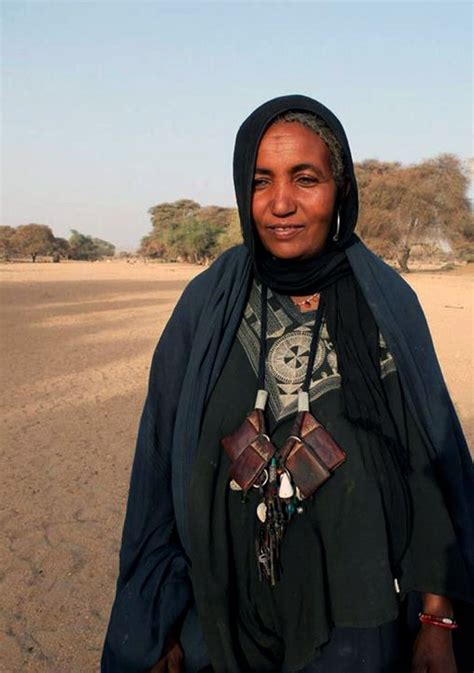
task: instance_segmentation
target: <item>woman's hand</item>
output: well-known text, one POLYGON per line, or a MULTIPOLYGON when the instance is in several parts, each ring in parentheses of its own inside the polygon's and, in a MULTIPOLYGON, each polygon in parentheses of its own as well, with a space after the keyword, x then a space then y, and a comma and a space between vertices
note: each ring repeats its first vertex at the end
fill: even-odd
POLYGON ((457 673, 457 669, 452 646, 452 635, 450 630, 437 626, 429 624, 422 624, 414 644, 412 662, 412 673, 457 673))
POLYGON ((169 639, 165 647, 163 656, 150 671, 150 673, 183 673, 184 669, 183 662, 184 664, 184 654, 179 641, 173 639, 169 639))
MULTIPOLYGON (((457 669, 453 651, 451 630, 432 624, 422 623, 413 647, 412 668, 412 673, 457 673, 457 669)), ((453 605, 448 597, 425 592, 422 597, 423 611, 428 614, 449 617, 453 617, 453 605)))

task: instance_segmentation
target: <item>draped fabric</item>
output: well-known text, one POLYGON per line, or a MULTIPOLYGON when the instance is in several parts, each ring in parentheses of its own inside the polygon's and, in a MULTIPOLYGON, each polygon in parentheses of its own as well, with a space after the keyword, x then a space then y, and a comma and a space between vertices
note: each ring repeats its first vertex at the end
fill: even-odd
MULTIPOLYGON (((423 441, 407 410, 393 363, 383 381, 399 433, 413 460, 411 474, 403 478, 392 455, 384 456, 370 430, 355 427, 344 417, 340 386, 328 386, 323 394, 311 400, 311 411, 346 451, 347 460, 289 523, 282 542, 282 575, 274 588, 259 580, 255 547, 259 523, 255 512, 262 495, 252 488, 245 498, 228 487, 229 459, 219 444, 222 436, 234 431, 254 399, 258 379, 240 340, 236 339, 206 408, 190 490, 191 550, 193 586, 201 622, 215 671, 230 673, 295 673, 325 651, 334 626, 372 627, 377 640, 377 627, 396 619, 400 607, 393 580, 397 576, 402 592, 418 589, 462 599, 468 588, 465 566, 423 441), (407 551, 396 568, 391 553, 394 525, 397 524, 396 548, 407 551), (408 489, 412 495, 415 518, 411 523, 408 489)), ((274 445, 280 448, 290 432, 296 411, 276 421, 269 415, 266 429, 274 445)), ((323 341, 314 370, 315 384, 323 381, 328 368, 326 361, 333 353, 329 343, 323 341)), ((275 341, 277 349, 285 339, 285 334, 275 341)), ((280 335, 278 321, 273 328, 280 335)), ((330 367, 337 371, 337 362, 330 367)))
MULTIPOLYGON (((188 573, 183 574, 183 563, 189 568, 189 537, 188 504, 189 486, 205 407, 232 346, 248 296, 251 278, 251 261, 245 247, 237 246, 226 253, 187 286, 161 338, 152 363, 148 396, 139 430, 122 541, 120 573, 104 649, 102 673, 143 673, 151 659, 160 655, 160 647, 177 616, 185 615, 193 595, 188 573), (133 522, 145 520, 147 531, 156 531, 156 537, 137 535, 133 522), (165 585, 170 589, 169 602, 158 600, 166 594, 165 585), (143 565, 152 558, 147 573, 143 574, 143 565), (135 633, 142 633, 140 643, 130 636, 135 633), (166 534, 166 527, 173 532, 173 544, 166 534)), ((346 252, 357 281, 394 358, 406 401, 430 454, 465 561, 474 579, 474 471, 464 436, 443 379, 423 313, 415 295, 403 279, 366 248, 360 241, 346 252)))
MULTIPOLYGON (((423 313, 415 296, 405 282, 361 243, 353 233, 357 218, 358 200, 349 147, 341 124, 327 108, 305 97, 293 96, 271 101, 252 114, 239 131, 234 159, 234 179, 245 245, 232 248, 188 285, 159 341, 151 366, 148 393, 139 429, 122 540, 119 576, 102 659, 102 673, 144 673, 160 658, 166 638, 173 632, 189 628, 194 602, 190 565, 189 490, 204 415, 211 395, 230 353, 255 275, 271 286, 279 269, 272 260, 258 254, 251 218, 251 193, 255 158, 260 138, 273 117, 290 108, 317 113, 330 125, 343 147, 350 190, 340 204, 341 234, 339 242, 328 251, 328 264, 338 265, 343 255, 348 260, 356 293, 361 293, 394 358, 407 406, 428 449, 467 566, 474 572, 474 478, 472 464, 463 434, 440 370, 423 313)), ((313 286, 320 267, 311 260, 298 268, 287 268, 286 277, 290 283, 281 293, 313 286)), ((194 620, 194 635, 187 656, 199 660, 198 620, 194 620)), ((216 600, 226 601, 225 590, 217 589, 216 600)), ((348 409, 355 401, 345 400, 348 409)))

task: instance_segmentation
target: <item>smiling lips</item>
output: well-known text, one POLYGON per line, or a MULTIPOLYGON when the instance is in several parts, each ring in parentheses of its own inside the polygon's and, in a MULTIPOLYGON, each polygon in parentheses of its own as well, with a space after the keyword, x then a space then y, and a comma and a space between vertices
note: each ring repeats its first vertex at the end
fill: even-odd
POLYGON ((304 225, 296 224, 278 224, 273 225, 269 225, 266 227, 272 234, 276 239, 281 240, 287 240, 297 235, 300 231, 304 229, 304 225))

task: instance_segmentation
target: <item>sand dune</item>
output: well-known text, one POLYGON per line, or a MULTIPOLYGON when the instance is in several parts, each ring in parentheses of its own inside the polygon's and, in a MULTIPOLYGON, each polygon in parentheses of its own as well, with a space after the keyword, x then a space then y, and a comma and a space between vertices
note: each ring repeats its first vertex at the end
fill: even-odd
MULTIPOLYGON (((4 506, 0 524, 3 597, 1 627, 4 649, 0 657, 0 670, 10 673, 90 673, 96 671, 115 583, 120 532, 138 419, 145 394, 149 364, 153 348, 184 285, 203 268, 189 265, 105 263, 18 264, 0 265, 3 360, 2 370, 3 450, 0 465, 4 506)), ((474 434, 472 367, 473 301, 474 273, 470 267, 448 273, 417 273, 407 277, 423 303, 450 391, 470 440, 474 434)))

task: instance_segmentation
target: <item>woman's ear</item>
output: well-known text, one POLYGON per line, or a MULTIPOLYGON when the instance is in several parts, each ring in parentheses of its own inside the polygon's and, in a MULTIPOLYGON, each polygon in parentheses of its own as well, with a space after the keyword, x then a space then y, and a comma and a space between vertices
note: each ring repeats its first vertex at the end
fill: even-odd
POLYGON ((343 182, 338 188, 336 199, 336 204, 340 205, 344 201, 348 195, 351 189, 351 184, 350 179, 344 178, 343 182))

